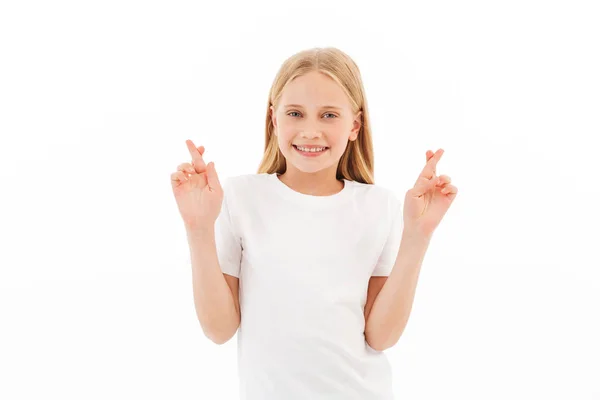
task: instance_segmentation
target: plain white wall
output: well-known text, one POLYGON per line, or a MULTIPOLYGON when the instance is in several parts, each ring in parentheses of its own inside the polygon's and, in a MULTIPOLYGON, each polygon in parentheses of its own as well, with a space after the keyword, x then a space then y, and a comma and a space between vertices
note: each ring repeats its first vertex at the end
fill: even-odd
POLYGON ((373 124, 377 183, 404 195, 424 165, 426 149, 445 148, 437 173, 450 175, 460 194, 436 232, 424 261, 409 324, 397 345, 386 351, 392 363, 398 399, 600 399, 600 281, 597 138, 600 134, 600 16, 593 1, 407 2, 399 4, 345 0, 330 2, 154 2, 130 1, 80 2, 4 2, 0 8, 0 240, 0 398, 7 399, 210 399, 237 399, 237 337, 220 347, 206 339, 195 316, 187 241, 170 186, 170 175, 179 163, 189 161, 186 138, 206 147, 206 161, 214 161, 221 177, 255 172, 262 154, 268 91, 276 73, 285 58, 305 48, 336 46, 354 58, 362 72, 373 124))

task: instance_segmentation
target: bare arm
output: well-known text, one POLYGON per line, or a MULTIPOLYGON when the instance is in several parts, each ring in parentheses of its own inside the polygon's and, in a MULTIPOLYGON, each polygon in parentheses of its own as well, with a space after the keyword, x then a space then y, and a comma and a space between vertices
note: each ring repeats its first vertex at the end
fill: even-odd
POLYGON ((239 279, 222 273, 218 260, 216 248, 214 227, 207 229, 186 230, 190 251, 192 267, 193 289, 195 307, 197 315, 204 333, 209 339, 218 344, 222 344, 228 341, 236 332, 240 323, 240 312, 238 288, 239 279))
POLYGON ((421 266, 431 238, 420 237, 403 234, 395 263, 391 272, 373 301, 368 318, 366 322, 365 337, 370 346, 375 350, 382 351, 395 345, 405 329, 411 312, 421 266))

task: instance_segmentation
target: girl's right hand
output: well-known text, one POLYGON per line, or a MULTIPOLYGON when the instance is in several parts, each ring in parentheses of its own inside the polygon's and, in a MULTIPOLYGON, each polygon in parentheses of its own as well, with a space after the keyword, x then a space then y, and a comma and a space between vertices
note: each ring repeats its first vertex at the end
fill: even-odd
POLYGON ((204 146, 196 147, 190 139, 185 141, 192 158, 192 163, 183 163, 178 166, 177 171, 171 174, 171 182, 173 191, 179 210, 187 230, 202 229, 212 229, 221 210, 224 193, 218 178, 213 161, 206 165, 202 157, 204 146))

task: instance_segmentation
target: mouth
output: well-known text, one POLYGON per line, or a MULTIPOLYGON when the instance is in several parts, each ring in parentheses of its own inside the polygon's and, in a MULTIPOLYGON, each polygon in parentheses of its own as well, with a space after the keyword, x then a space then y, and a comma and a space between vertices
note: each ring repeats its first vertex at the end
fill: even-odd
POLYGON ((304 156, 309 157, 315 157, 323 154, 330 149, 328 148, 330 147, 323 146, 325 147, 303 147, 302 150, 296 145, 292 145, 297 152, 304 156))

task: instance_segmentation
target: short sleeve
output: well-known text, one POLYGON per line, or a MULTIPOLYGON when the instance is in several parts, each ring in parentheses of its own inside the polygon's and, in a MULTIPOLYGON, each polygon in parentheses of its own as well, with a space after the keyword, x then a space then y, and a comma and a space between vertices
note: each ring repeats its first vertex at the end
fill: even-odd
POLYGON ((403 209, 402 204, 394 194, 392 194, 389 205, 388 212, 389 217, 391 220, 391 226, 381 254, 375 267, 372 273, 372 276, 388 276, 392 270, 396 260, 400 245, 403 229, 403 209))
POLYGON ((222 272, 239 278, 240 274, 242 251, 241 242, 241 238, 237 235, 236 230, 232 222, 230 204, 233 200, 232 191, 231 178, 229 178, 223 183, 224 196, 220 213, 215 222, 215 240, 218 259, 222 272))

